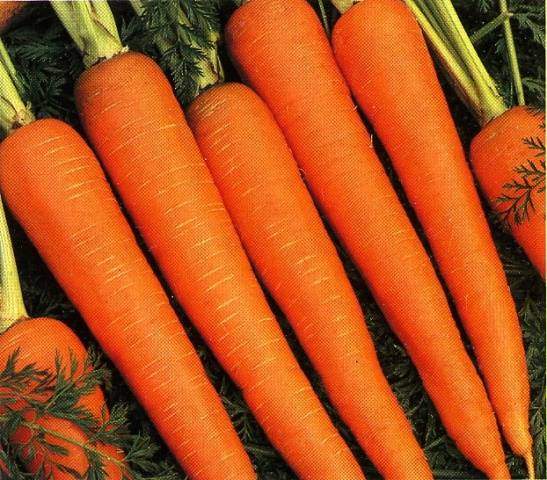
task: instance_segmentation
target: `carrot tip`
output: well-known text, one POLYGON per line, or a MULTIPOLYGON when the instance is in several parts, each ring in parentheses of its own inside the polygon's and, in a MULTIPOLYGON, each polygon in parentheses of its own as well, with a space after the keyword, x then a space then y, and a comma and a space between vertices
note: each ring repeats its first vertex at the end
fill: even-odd
POLYGON ((524 460, 525 460, 528 473, 528 476, 529 480, 535 480, 535 472, 533 455, 531 450, 524 455, 524 460))

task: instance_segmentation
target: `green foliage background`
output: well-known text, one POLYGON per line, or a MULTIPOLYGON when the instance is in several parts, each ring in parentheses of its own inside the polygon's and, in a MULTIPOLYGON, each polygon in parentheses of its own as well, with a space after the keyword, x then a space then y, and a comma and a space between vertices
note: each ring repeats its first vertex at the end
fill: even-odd
MULTIPOLYGON (((72 86, 82 69, 81 58, 46 2, 34 2, 4 37, 15 64, 24 80, 27 97, 38 117, 59 116, 80 129, 72 98, 72 86)), ((344 252, 340 249, 349 275, 366 313, 368 325, 375 341, 383 368, 401 403, 411 420, 418 438, 425 450, 437 478, 483 478, 459 453, 447 437, 410 361, 401 345, 388 328, 368 290, 344 252)), ((531 427, 534 436, 538 478, 545 478, 545 286, 519 248, 494 217, 490 215, 491 226, 518 308, 524 334, 532 389, 531 427)), ((286 480, 296 478, 271 446, 245 406, 240 394, 219 366, 173 300, 173 304, 178 311, 208 370, 257 469, 260 479, 286 480)), ((83 322, 60 289, 19 227, 11 220, 14 243, 29 315, 50 316, 64 320, 90 345, 95 344, 83 322)), ((512 0, 509 7, 515 14, 513 22, 528 104, 544 104, 544 16, 545 4, 540 0, 512 0)), ((144 32, 143 26, 126 2, 113 2, 112 6, 124 41, 136 50, 141 50, 153 56, 174 75, 176 90, 184 103, 197 73, 193 67, 195 53, 178 39, 175 50, 162 58, 151 42, 153 35, 144 32), (180 58, 179 70, 173 73, 173 55, 180 58)), ((514 103, 502 32, 500 28, 478 43, 479 52, 498 83, 508 103, 514 103)), ((197 36, 225 21, 238 2, 228 0, 165 0, 164 4, 178 1, 185 11, 199 23, 199 29, 187 33, 197 36), (211 9, 219 14, 211 17, 211 9)), ((154 459, 174 463, 142 411, 114 370, 114 379, 106 387, 110 403, 123 402, 129 408, 129 430, 149 432, 160 448, 154 459)), ((379 478, 375 470, 330 407, 318 378, 305 358, 283 316, 272 303, 283 327, 302 364, 367 474, 368 478, 379 478)), ((497 3, 493 0, 456 0, 455 4, 468 31, 473 32, 497 15, 497 3)), ((466 146, 479 128, 449 88, 445 85, 451 108, 463 141, 466 146)), ((322 18, 327 29, 331 28, 338 16, 327 0, 310 0, 322 18)), ((508 463, 515 478, 525 477, 524 463, 506 450, 508 463)), ((379 143, 378 148, 411 216, 415 220, 379 143)), ((228 80, 238 79, 220 45, 228 80)), ((160 6, 154 18, 160 25, 162 21, 160 6)), ((168 26, 155 32, 169 32, 168 26)), ((177 375, 177 366, 173 365, 173 374, 177 375)))

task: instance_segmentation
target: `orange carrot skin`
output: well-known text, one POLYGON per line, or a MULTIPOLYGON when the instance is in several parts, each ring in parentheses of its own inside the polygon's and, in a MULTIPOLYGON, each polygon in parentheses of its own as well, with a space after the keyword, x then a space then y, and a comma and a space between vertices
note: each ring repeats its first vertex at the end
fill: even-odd
MULTIPOLYGON (((482 130, 474 139, 471 145, 470 158, 474 170, 481 186, 493 209, 501 213, 507 205, 496 200, 504 194, 512 194, 502 186, 520 177, 515 171, 516 168, 531 161, 539 167, 539 162, 546 159, 537 157, 538 152, 530 149, 523 139, 538 138, 545 142, 545 131, 542 127, 545 122, 545 112, 535 112, 525 107, 514 107, 489 123, 482 130)), ((513 215, 509 217, 509 224, 512 234, 525 251, 532 263, 545 280, 545 196, 543 192, 533 193, 533 209, 529 209, 529 218, 516 225, 513 215)))
POLYGON ((515 452, 522 454, 531 451, 531 439, 528 427, 529 387, 523 342, 517 313, 502 265, 497 253, 464 152, 419 25, 404 3, 397 0, 364 0, 347 11, 336 24, 332 38, 334 53, 354 96, 387 150, 408 198, 420 221, 475 352, 495 411, 508 441, 515 452))
POLYGON ((282 0, 251 0, 233 13, 226 29, 226 41, 235 64, 270 108, 283 131, 316 201, 359 268, 392 328, 399 336, 417 368, 448 432, 463 453, 479 468, 494 478, 506 478, 508 472, 494 415, 483 385, 465 350, 434 269, 372 147, 370 137, 356 111, 319 20, 311 7, 303 0, 295 0, 289 4, 282 0))
POLYGON ((295 359, 258 283, 217 189, 165 75, 151 59, 139 53, 126 53, 93 67, 83 74, 76 86, 75 96, 82 123, 109 176, 179 301, 223 367, 241 389, 246 402, 274 445, 301 478, 356 479, 363 478, 361 470, 346 444, 336 430, 295 359))
MULTIPOLYGON (((19 353, 16 368, 21 368, 26 365, 34 364, 36 369, 55 372, 57 355, 61 360, 66 375, 70 372, 72 357, 78 364, 75 377, 82 375, 87 356, 87 351, 77 336, 62 322, 48 318, 21 319, 0 336, 0 367, 5 365, 10 355, 18 349, 19 353)), ((84 451, 80 447, 46 434, 47 441, 60 446, 68 450, 69 455, 62 455, 55 452, 43 451, 39 444, 32 440, 35 433, 24 427, 15 432, 11 440, 14 445, 33 445, 36 452, 32 456, 27 448, 22 455, 28 473, 37 474, 43 466, 45 474, 56 480, 62 479, 73 480, 73 475, 59 469, 56 464, 67 466, 83 475, 87 472, 89 465, 84 451)), ((85 444, 87 439, 83 431, 73 423, 64 419, 49 417, 36 418, 36 412, 29 411, 27 415, 28 419, 34 419, 41 427, 55 431, 75 441, 85 444)), ((85 408, 97 419, 104 419, 108 412, 102 391, 98 387, 80 400, 79 405, 85 408)), ((124 452, 107 444, 94 446, 106 457, 111 457, 118 461, 123 461, 124 452)), ((108 480, 122 479, 124 473, 117 463, 105 461, 104 466, 108 480)), ((19 408, 24 408, 26 403, 22 402, 19 408)))
POLYGON ((316 369, 340 415, 385 478, 425 479, 432 478, 425 456, 419 446, 405 417, 382 372, 358 302, 338 257, 299 173, 298 168, 282 134, 272 115, 260 98, 248 87, 234 83, 215 87, 200 95, 187 110, 188 121, 245 248, 261 278, 283 310, 316 369))
POLYGON ((249 479, 256 478, 253 470, 219 397, 210 383, 195 351, 160 285, 139 248, 94 154, 79 135, 69 126, 59 121, 48 119, 34 122, 15 131, 0 146, 0 187, 8 205, 73 303, 80 312, 104 351, 120 371, 180 464, 193 479, 249 479))

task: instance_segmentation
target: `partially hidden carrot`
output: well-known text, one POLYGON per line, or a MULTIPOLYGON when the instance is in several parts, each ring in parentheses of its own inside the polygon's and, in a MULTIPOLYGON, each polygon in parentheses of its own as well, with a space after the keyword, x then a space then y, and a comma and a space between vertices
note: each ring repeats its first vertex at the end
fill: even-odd
MULTIPOLYGON (((532 443, 528 425, 530 393, 524 347, 517 313, 503 268, 495 247, 473 178, 423 35, 416 20, 405 4, 397 0, 363 0, 346 10, 335 26, 332 39, 335 56, 357 102, 371 123, 387 151, 407 196, 420 221, 474 351, 494 409, 504 433, 515 453, 524 456, 531 455, 532 443)), ((505 170, 490 150, 492 162, 483 160, 493 171, 505 170)))
POLYGON ((412 430, 382 372, 358 302, 335 250, 303 181, 284 137, 267 107, 253 91, 241 84, 233 83, 217 86, 204 92, 191 103, 187 111, 188 121, 247 252, 263 282, 282 309, 321 378, 334 405, 363 448, 385 478, 427 479, 432 477, 424 455, 413 435, 412 430))
POLYGON ((449 434, 466 457, 491 478, 505 478, 509 476, 494 415, 481 380, 464 348, 443 291, 432 265, 411 224, 371 144, 371 140, 357 112, 316 14, 304 0, 295 0, 289 4, 281 0, 249 0, 232 15, 226 28, 226 40, 231 56, 242 75, 268 104, 285 135, 316 201, 362 273, 390 325, 400 338, 417 368, 449 434))
POLYGON ((0 187, 12 211, 71 300, 79 311, 106 354, 119 370, 163 438, 183 468, 195 479, 252 479, 255 474, 220 399, 208 379, 197 354, 169 303, 168 299, 139 248, 130 227, 122 213, 94 154, 80 136, 65 123, 51 119, 35 121, 17 129, 0 144, 0 187))
MULTIPOLYGON (((334 426, 297 362, 266 300, 211 176, 167 79, 157 64, 141 53, 120 53, 87 69, 78 80, 75 89, 75 97, 82 124, 123 202, 178 300, 223 367, 239 387, 248 406, 273 444, 301 479, 361 479, 364 474, 334 426)), ((100 2, 79 2, 93 8, 100 2)), ((83 32, 72 32, 76 37, 83 32)))
POLYGON ((486 124, 471 144, 470 157, 474 170, 482 188, 492 207, 500 216, 539 273, 545 280, 545 214, 545 113, 536 109, 517 105, 486 124))

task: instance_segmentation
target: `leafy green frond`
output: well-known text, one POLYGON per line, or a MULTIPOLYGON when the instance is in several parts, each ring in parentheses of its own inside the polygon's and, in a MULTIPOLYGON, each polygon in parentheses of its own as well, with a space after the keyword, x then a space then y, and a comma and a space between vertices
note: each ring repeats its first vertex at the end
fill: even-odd
MULTIPOLYGON (((78 447, 85 453, 89 466, 84 477, 61 461, 52 463, 57 469, 78 478, 106 480, 105 467, 107 462, 116 463, 128 479, 139 480, 151 479, 162 480, 173 480, 179 477, 173 467, 163 463, 159 465, 154 458, 159 448, 147 436, 130 434, 127 425, 127 407, 122 405, 113 406, 110 417, 94 418, 87 409, 79 405, 82 399, 101 385, 102 381, 108 374, 104 366, 93 365, 93 360, 88 358, 83 365, 79 365, 77 360, 72 354, 67 366, 61 357, 57 356, 55 372, 37 370, 33 365, 18 366, 19 352, 15 351, 8 359, 0 372, 0 447, 0 468, 4 467, 9 478, 21 478, 22 472, 16 459, 32 461, 39 452, 46 452, 50 455, 57 455, 61 459, 69 453, 63 443, 78 447), (67 420, 82 430, 87 438, 85 443, 67 436, 65 432, 49 430, 39 421, 44 418, 54 418, 67 420), (107 444, 126 450, 127 454, 121 461, 107 456, 96 445, 107 444), (13 434, 23 428, 31 432, 30 440, 24 444, 14 445, 10 442, 13 434)), ((42 474, 35 478, 47 478, 43 468, 42 474)))
POLYGON ((160 65, 170 72, 177 96, 185 104, 194 99, 201 91, 223 79, 223 72, 216 50, 220 36, 219 11, 219 1, 193 0, 161 0, 159 1, 144 1, 134 2, 146 28, 137 42, 156 45, 160 53, 160 65))

